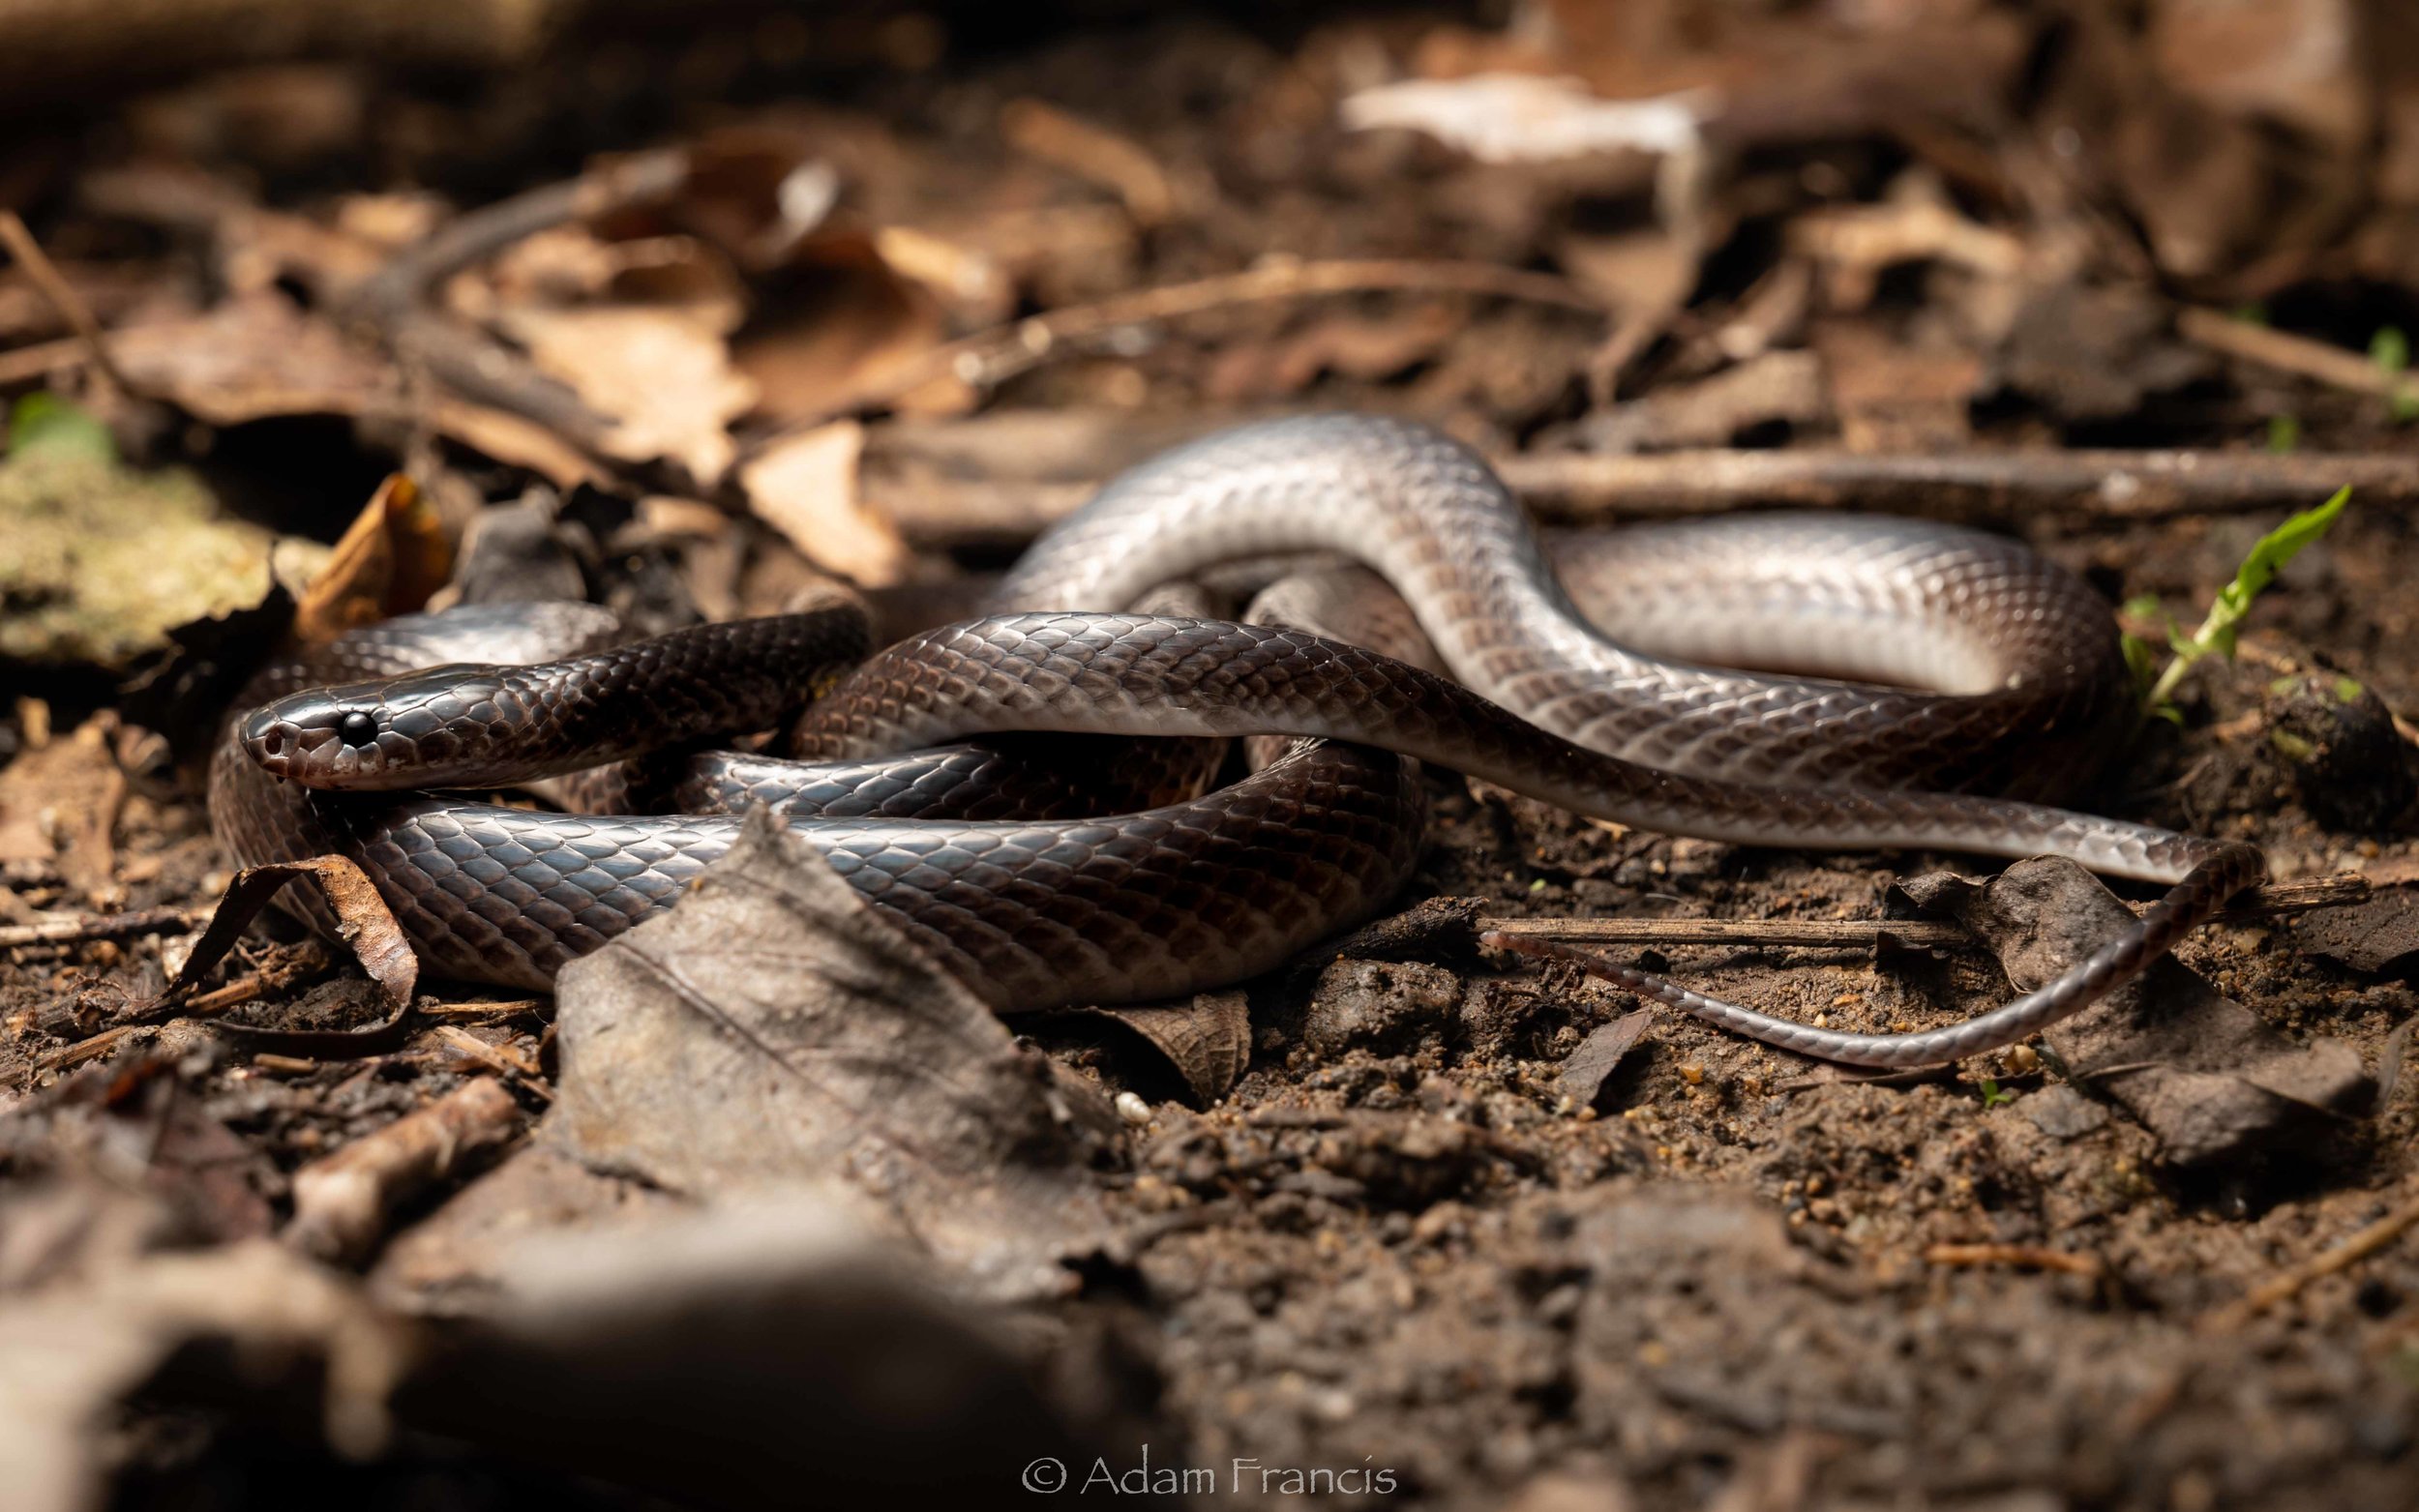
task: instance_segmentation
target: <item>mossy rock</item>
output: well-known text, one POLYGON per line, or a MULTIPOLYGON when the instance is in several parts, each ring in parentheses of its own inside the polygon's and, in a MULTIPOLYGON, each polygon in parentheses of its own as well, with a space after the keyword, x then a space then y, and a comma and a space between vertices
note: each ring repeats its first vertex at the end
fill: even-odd
POLYGON ((170 628, 259 603, 270 587, 272 532, 223 516, 206 485, 185 469, 141 472, 120 464, 104 437, 68 430, 29 437, 20 427, 16 445, 0 467, 0 660, 53 666, 88 665, 115 671, 164 645, 170 628))

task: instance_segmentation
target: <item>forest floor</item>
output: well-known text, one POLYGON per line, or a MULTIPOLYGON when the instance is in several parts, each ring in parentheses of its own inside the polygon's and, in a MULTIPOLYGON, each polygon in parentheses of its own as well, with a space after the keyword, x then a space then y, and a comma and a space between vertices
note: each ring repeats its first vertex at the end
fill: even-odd
MULTIPOLYGON (((2153 38, 1973 4, 1952 22, 1798 35, 1804 16, 1604 37, 1550 4, 1568 35, 1551 69, 1509 37, 1417 11, 1320 24, 1159 17, 1015 37, 895 8, 568 43, 504 79, 344 62, 262 66, 85 110, 0 152, 0 191, 42 252, 0 275, 0 377, 22 400, 0 476, 0 1401, 61 1393, 0 1447, 130 1507, 346 1495, 372 1506, 736 1503, 937 1483, 1000 1500, 1049 1445, 1078 1493, 1103 1468, 1155 1494, 1564 1508, 2396 1506, 2419 1499, 2419 1092, 2400 1089, 2419 962, 2419 846, 2410 801, 2419 663, 2419 449, 2399 333, 2419 317, 2418 79, 2360 79, 2385 127, 2346 188, 2277 145, 2333 126, 2153 38), (1820 482, 1728 489, 1727 460, 1994 458, 2000 481, 1895 484, 1876 504, 2010 532, 2078 574, 2157 643, 2160 611, 2190 628, 2278 521, 2358 480, 2350 509, 2254 604, 2234 658, 2204 658, 2074 807, 2261 845, 2279 892, 2191 937, 2169 969, 2032 1046, 1935 1072, 1867 1078, 1639 1005, 1574 971, 1480 952, 1472 921, 1632 921, 1599 949, 1768 1012, 1867 1031, 1945 1023, 2014 996, 2009 958, 2107 894, 2055 875, 2024 894, 1896 884, 1979 864, 1942 855, 1791 854, 1623 831, 1433 770, 1429 845, 1391 933, 1162 1015, 1018 1018, 986 1054, 1047 1058, 1061 1170, 969 1164, 874 1219, 826 1195, 835 1237, 744 1251, 751 1292, 669 1240, 582 1252, 624 1290, 545 1292, 556 1333, 518 1312, 506 1241, 745 1210, 749 1181, 619 1120, 791 1117, 747 1091, 669 1082, 620 1106, 578 1085, 553 1000, 426 983, 396 1012, 344 951, 268 925, 164 997, 230 873, 199 794, 214 712, 275 637, 552 580, 655 626, 769 610, 826 575, 854 580, 890 635, 946 618, 1090 486, 1169 443, 1252 416, 1312 407, 1417 416, 1484 450, 1557 525, 1816 499, 1820 482), (1521 134, 1606 128, 1580 104, 1371 95, 1396 79, 1573 75, 1608 100, 1719 82, 1696 149, 1557 155, 1521 134), (2140 152, 2135 116, 2191 121, 2268 217, 2195 224, 2182 165, 2140 152), (673 142, 697 154, 671 205, 617 190, 591 157, 673 142), (843 1265, 899 1214, 929 1257, 931 1296, 843 1265), (558 182, 611 203, 505 231, 463 214, 558 182), (871 1360, 896 1349, 995 1394, 884 1397, 871 1360), (374 1198, 332 1217, 321 1173, 356 1145, 374 1198), (1889 921, 1839 944, 1778 944, 1757 922, 1889 921), (1053 1282, 1002 1281, 963 1256, 1038 1245, 1053 1282), (140 543, 135 566, 67 548, 54 582, 41 553, 116 532, 140 543), (473 260, 422 258, 425 232, 470 220, 473 260), (117 378, 95 371, 75 311, 108 328, 117 378), (414 477, 420 505, 362 505, 391 470, 414 477), (2060 460, 2142 455, 2078 489, 2060 460), (993 1229, 998 1193, 1064 1210, 993 1229), (1740 921, 1712 944, 1653 925, 1740 921)), ((782 1187, 882 1163, 843 1140, 782 1187)))

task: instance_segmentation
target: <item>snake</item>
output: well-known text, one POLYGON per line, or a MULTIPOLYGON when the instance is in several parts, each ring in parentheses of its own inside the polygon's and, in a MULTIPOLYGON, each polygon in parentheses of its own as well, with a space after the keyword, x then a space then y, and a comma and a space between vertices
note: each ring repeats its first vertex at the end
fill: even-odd
POLYGON ((1384 909, 1417 866, 1426 795, 1416 762, 1441 766, 1616 824, 1749 845, 2063 855, 2106 875, 2168 885, 2137 922, 2048 984, 1958 1025, 1867 1035, 1777 1019, 1593 956, 1582 964, 1627 989, 1751 1037, 1830 1061, 1887 1068, 1941 1063, 2011 1045, 2105 996, 2264 875, 2257 849, 2046 805, 2091 780, 2132 712, 2107 606, 2081 580, 2015 542, 1950 524, 1856 515, 1736 516, 1543 540, 1478 452, 1423 424, 1343 413, 1252 423, 1181 446, 1127 471, 1033 543, 975 619, 924 631, 864 658, 863 621, 834 608, 706 625, 629 643, 594 605, 482 606, 392 620, 265 667, 242 697, 211 761, 210 813, 222 840, 244 864, 334 852, 358 862, 436 975, 530 988, 658 911, 738 839, 747 808, 763 805, 997 1010, 1163 999, 1257 976, 1384 909), (1388 585, 1441 673, 1304 623, 1257 623, 1134 610, 1153 588, 1221 561, 1325 552, 1388 585), (532 780, 669 751, 684 814, 538 813, 440 791, 532 780), (1224 786, 1186 791, 1190 743, 1240 736, 1296 737, 1276 759, 1224 786), (708 750, 719 737, 788 724, 785 756, 708 750))

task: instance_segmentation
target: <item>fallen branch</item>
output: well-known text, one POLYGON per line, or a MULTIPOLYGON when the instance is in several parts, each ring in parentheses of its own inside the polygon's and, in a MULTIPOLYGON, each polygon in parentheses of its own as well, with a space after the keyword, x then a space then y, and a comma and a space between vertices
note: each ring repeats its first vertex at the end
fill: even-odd
POLYGON ((523 1114, 509 1091, 491 1077, 473 1079, 443 1098, 300 1170, 293 1177, 294 1218, 283 1235, 289 1244, 320 1260, 344 1263, 367 1257, 385 1231, 389 1219, 402 1205, 455 1171, 466 1158, 507 1141, 520 1130, 523 1114))
POLYGON ((209 909, 156 908, 103 915, 85 915, 57 919, 47 919, 25 925, 0 926, 0 949, 36 945, 68 945, 126 938, 138 935, 187 933, 196 928, 211 915, 209 909))
MULTIPOLYGON (((1626 456, 1570 453, 1515 455, 1492 460, 1497 471, 1541 519, 1587 525, 1621 519, 1695 516, 1767 507, 1867 510, 1967 521, 2004 520, 2051 508, 2122 520, 2305 507, 2348 485, 2364 505, 2419 502, 2419 464, 2401 455, 2097 450, 1875 456, 1816 450, 1717 450, 1626 456)), ((938 548, 1022 543, 1082 505, 1099 483, 1033 480, 887 482, 869 478, 867 497, 915 546, 938 548)))
POLYGON ((2187 308, 2178 312, 2176 324, 2179 334, 2208 349, 2351 392, 2373 394, 2399 403, 2419 405, 2419 378, 2382 367, 2365 355, 2319 341, 2239 320, 2208 309, 2187 308))
POLYGON ((0 209, 0 241, 40 292, 75 335, 75 340, 104 376, 123 394, 140 397, 141 391, 132 384, 110 355, 100 324, 88 306, 61 275, 15 210, 0 209))
POLYGON ((2297 1294, 2313 1282, 2345 1269, 2384 1248, 2419 1221, 2419 1200, 2397 1208, 2316 1256, 2289 1267, 2248 1291, 2244 1296, 2204 1316, 2197 1326, 2202 1333, 2217 1334, 2237 1331, 2263 1310, 2297 1294))
POLYGON ((2307 506, 2348 485, 2365 505, 2419 501, 2419 469, 2407 456, 2380 454, 2330 456, 2255 452, 2055 450, 1919 455, 1869 455, 1811 450, 1673 453, 1644 456, 1552 454, 1505 458, 1495 464, 1507 482, 1543 518, 1575 522, 1628 517, 1690 515, 1774 505, 1855 509, 1940 518, 2006 519, 2053 508, 2125 519, 2307 506))

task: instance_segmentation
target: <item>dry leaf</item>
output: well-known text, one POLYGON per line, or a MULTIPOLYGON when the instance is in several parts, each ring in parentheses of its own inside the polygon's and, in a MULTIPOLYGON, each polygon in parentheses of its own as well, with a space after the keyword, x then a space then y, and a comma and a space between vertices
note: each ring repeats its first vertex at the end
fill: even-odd
POLYGON ((164 1001, 175 1002, 190 994, 282 887, 299 879, 310 881, 332 915, 336 932, 348 945, 394 1012, 408 1006, 417 981, 418 962, 410 943, 367 875, 354 862, 329 854, 295 862, 264 864, 238 872, 227 886, 205 928, 164 993, 164 1001))
POLYGON ((903 580, 912 558, 890 519, 866 505, 860 495, 859 463, 864 438, 863 429, 856 421, 845 420, 774 441, 742 467, 739 479, 753 514, 774 528, 815 565, 864 587, 887 587, 903 580))
POLYGON ((317 645, 382 619, 421 608, 450 574, 452 550, 439 519, 408 477, 393 473, 381 485, 338 544, 328 561, 304 591, 295 613, 291 634, 301 645, 317 645))
POLYGON ((666 308, 642 306, 554 309, 528 307, 502 311, 496 323, 527 348, 536 367, 569 386, 589 408, 614 422, 604 450, 621 460, 642 462, 664 459, 677 461, 701 486, 713 487, 729 467, 734 451, 727 427, 756 401, 755 384, 732 370, 723 331, 666 308))
POLYGON ((1655 1015, 1651 1009, 1640 1009, 1592 1031, 1561 1065, 1557 1083, 1575 1106, 1601 1108, 1601 1094, 1617 1069, 1652 1024, 1655 1015))
POLYGON ((1072 1011, 1080 1016, 1107 1018, 1129 1028, 1160 1052, 1203 1106, 1215 1102, 1232 1087, 1248 1064, 1251 1047, 1247 993, 1240 991, 1197 993, 1189 1002, 1146 1005, 1089 1007, 1072 1011))
POLYGON ((560 1076, 549 1138, 582 1160, 702 1201, 770 1184, 845 1180, 883 1201, 926 1246, 986 1290, 1008 1297, 1062 1293, 1074 1281, 1061 1262, 1103 1246, 1109 1228, 1045 1059, 1023 1051, 977 997, 762 810, 728 855, 707 869, 676 905, 565 968, 557 985, 560 1076))
MULTIPOLYGON (((759 411, 777 421, 812 425, 847 413, 863 396, 885 392, 894 377, 942 342, 947 333, 936 302, 891 268, 869 237, 825 235, 814 243, 816 262, 811 280, 789 301, 761 311, 734 342, 733 360, 760 388, 759 411)), ((898 408, 922 413, 961 412, 971 405, 972 392, 955 378, 943 378, 900 399, 898 408)))

